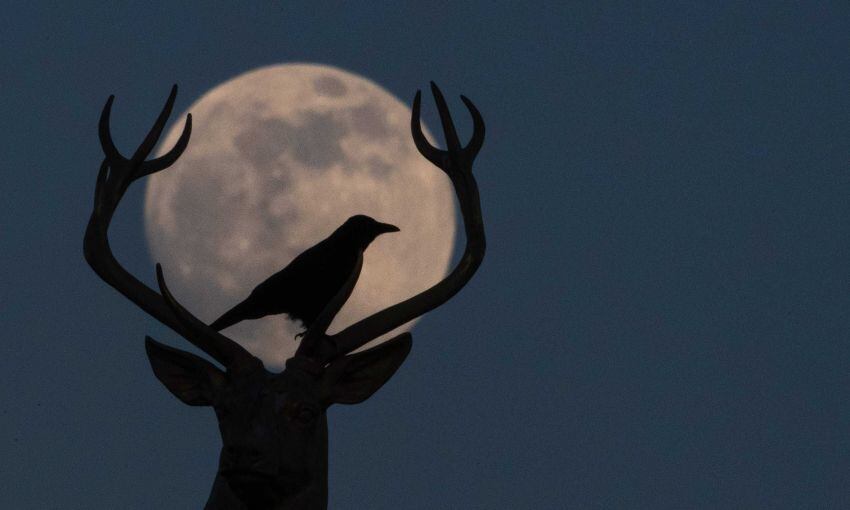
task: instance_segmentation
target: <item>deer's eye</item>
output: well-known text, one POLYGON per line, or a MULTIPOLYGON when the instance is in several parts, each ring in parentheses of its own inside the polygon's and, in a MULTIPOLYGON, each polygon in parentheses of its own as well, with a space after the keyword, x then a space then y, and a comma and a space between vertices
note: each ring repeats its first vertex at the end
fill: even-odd
POLYGON ((294 418, 298 421, 303 424, 309 424, 316 418, 317 412, 313 409, 307 406, 300 406, 296 412, 294 418))

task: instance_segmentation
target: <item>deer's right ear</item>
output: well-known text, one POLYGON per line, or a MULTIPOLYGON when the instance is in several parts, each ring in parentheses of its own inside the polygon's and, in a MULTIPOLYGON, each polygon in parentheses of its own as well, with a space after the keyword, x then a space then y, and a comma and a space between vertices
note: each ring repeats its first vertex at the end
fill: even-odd
POLYGON ((167 346, 146 336, 145 347, 152 368, 155 375, 166 387, 169 391, 184 403, 194 406, 212 405, 217 389, 221 387, 225 380, 225 374, 211 363, 193 354, 167 346))
POLYGON ((385 383, 389 380, 406 358, 410 351, 412 344, 411 333, 404 333, 376 346, 357 353, 348 355, 331 362, 324 376, 323 386, 324 400, 329 404, 335 403, 342 404, 357 404, 367 399, 385 383))

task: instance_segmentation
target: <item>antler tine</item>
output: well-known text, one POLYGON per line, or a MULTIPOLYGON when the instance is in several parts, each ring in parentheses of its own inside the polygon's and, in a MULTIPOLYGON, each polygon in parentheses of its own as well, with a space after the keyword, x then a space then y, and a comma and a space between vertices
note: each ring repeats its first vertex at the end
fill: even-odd
POLYGON ((321 360, 327 360, 339 354, 346 354, 339 350, 335 343, 328 345, 324 351, 330 350, 331 352, 323 352, 323 348, 329 342, 321 342, 327 339, 326 332, 332 321, 347 301, 353 291, 362 270, 363 262, 363 253, 361 252, 351 273, 345 283, 331 300, 325 306, 319 315, 305 334, 294 356, 304 356, 321 360))
POLYGON ((229 369, 236 369, 246 366, 253 366, 261 362, 235 341, 214 330, 186 310, 174 297, 166 285, 161 265, 156 263, 156 276, 161 294, 176 318, 184 328, 185 338, 229 369))
POLYGON ((152 150, 157 142, 173 108, 177 93, 177 85, 174 84, 167 100, 156 120, 143 141, 134 153, 131 160, 134 164, 139 164, 145 160, 152 150))
POLYGON ((138 173, 135 177, 137 179, 152 174, 169 167, 179 158, 187 147, 191 135, 192 127, 192 114, 187 115, 183 131, 172 149, 167 153, 160 157, 143 163, 138 173))
POLYGON ((417 90, 413 103, 411 119, 411 132, 414 143, 418 151, 428 160, 436 166, 440 167, 443 156, 443 152, 430 144, 427 140, 422 130, 420 118, 421 106, 421 91, 417 90))
POLYGON ((111 109, 115 96, 110 95, 102 110, 98 126, 98 133, 102 148, 107 159, 112 163, 123 162, 127 160, 120 153, 115 146, 111 137, 110 123, 111 109))
POLYGON ((460 152, 461 146, 446 102, 440 90, 432 80, 430 83, 432 94, 434 97, 444 133, 448 152, 456 153, 460 152))
POLYGON ((482 147, 485 135, 485 124, 482 116, 474 104, 465 95, 460 95, 461 99, 469 111, 473 121, 473 136, 468 144, 464 149, 471 164, 482 147))
MULTIPOLYGON (((124 192, 131 182, 169 167, 180 157, 188 145, 192 129, 192 116, 188 114, 184 125, 184 129, 174 147, 167 153, 161 157, 148 161, 144 161, 156 144, 173 109, 177 92, 177 85, 174 84, 167 100, 156 120, 143 141, 130 159, 125 158, 116 147, 112 139, 110 125, 111 110, 115 95, 110 95, 101 113, 98 130, 100 140, 106 159, 106 164, 114 170, 120 168, 112 187, 120 193, 124 192)), ((110 171, 110 181, 113 176, 110 171)))
MULTIPOLYGON (((441 150, 431 145, 424 136, 421 126, 421 91, 417 91, 413 103, 411 121, 411 131, 415 146, 423 156, 436 166, 444 170, 450 154, 456 159, 470 165, 482 147, 485 135, 485 124, 482 116, 474 104, 465 96, 460 96, 471 115, 473 122, 473 133, 469 142, 465 147, 461 147, 450 113, 443 95, 435 83, 431 82, 432 93, 439 113, 446 140, 447 150, 441 150)), ((448 175, 453 178, 452 171, 448 175)))

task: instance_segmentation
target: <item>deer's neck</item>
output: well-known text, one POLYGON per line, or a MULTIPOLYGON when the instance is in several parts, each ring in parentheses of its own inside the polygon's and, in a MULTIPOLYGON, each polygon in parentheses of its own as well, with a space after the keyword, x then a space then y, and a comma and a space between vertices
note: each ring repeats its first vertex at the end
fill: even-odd
POLYGON ((322 442, 316 453, 318 462, 310 469, 309 483, 293 494, 290 483, 280 487, 270 486, 263 490, 258 490, 256 494, 266 494, 255 501, 246 501, 235 491, 221 473, 217 473, 209 498, 204 508, 206 510, 326 510, 328 498, 328 470, 327 421, 323 415, 321 426, 322 442))
POLYGON ((309 486, 294 496, 274 501, 267 501, 251 504, 244 501, 233 491, 227 481, 221 475, 217 473, 209 499, 204 510, 327 510, 327 477, 325 472, 323 483, 309 486))

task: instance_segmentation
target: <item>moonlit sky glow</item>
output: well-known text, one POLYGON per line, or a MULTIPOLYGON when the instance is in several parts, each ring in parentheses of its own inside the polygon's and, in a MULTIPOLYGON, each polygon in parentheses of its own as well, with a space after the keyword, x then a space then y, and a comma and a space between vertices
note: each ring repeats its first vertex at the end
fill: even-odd
MULTIPOLYGON (((375 82, 408 108, 416 90, 423 89, 423 118, 441 142, 428 80, 435 80, 445 92, 463 139, 472 131, 459 94, 471 97, 487 121, 487 138, 476 165, 489 246, 480 272, 451 302, 423 318, 413 331, 413 352, 395 376, 366 403, 330 409, 330 509, 408 510, 459 509, 850 509, 850 325, 850 2, 814 2, 180 2, 12 2, 0 17, 0 332, 0 509, 199 509, 209 494, 221 443, 213 411, 183 405, 157 382, 144 355, 144 334, 181 349, 193 348, 99 280, 83 260, 82 242, 102 155, 97 136, 97 120, 107 96, 116 94, 111 122, 116 143, 128 155, 139 144, 175 82, 181 86, 172 121, 212 88, 253 69, 285 63, 315 63, 341 69, 375 82)), ((156 286, 144 216, 146 183, 131 188, 112 225, 111 240, 116 256, 134 275, 156 286)), ((181 288, 177 297, 207 320, 213 317, 191 287, 181 288)), ((292 129, 298 148, 317 139, 315 131, 292 129)), ((165 260, 168 279, 178 283, 180 268, 165 260)), ((236 253, 256 240, 233 238, 236 253)), ((217 294, 210 278, 200 291, 217 294)), ((402 118, 396 136, 409 136, 402 118)))

